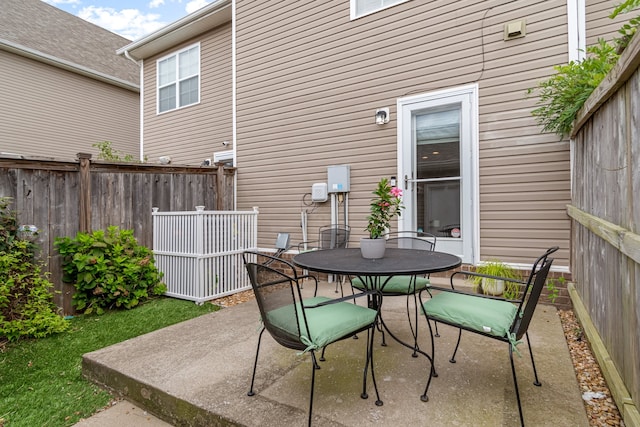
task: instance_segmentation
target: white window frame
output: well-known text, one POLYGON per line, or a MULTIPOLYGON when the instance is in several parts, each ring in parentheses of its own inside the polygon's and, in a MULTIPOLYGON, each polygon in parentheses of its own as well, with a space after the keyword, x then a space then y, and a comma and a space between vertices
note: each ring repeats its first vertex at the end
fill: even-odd
POLYGON ((201 47, 199 42, 198 42, 158 59, 156 62, 156 114, 162 114, 199 104, 201 99, 201 47), (161 87, 160 84, 160 63, 173 57, 176 59, 175 64, 175 79, 172 84, 176 84, 176 89, 175 93, 176 99, 175 107, 160 112, 160 90, 170 84, 166 84, 161 87), (197 72, 198 73, 180 77, 179 72, 180 63, 179 62, 180 54, 196 47, 198 48, 198 61, 197 72), (180 83, 193 77, 198 76, 198 89, 197 100, 193 102, 184 105, 180 105, 180 83))
POLYGON ((350 19, 353 20, 366 16, 397 5, 408 1, 410 0, 378 0, 382 3, 380 7, 365 13, 357 15, 357 5, 360 0, 350 0, 350 19), (388 1, 388 4, 383 4, 388 1))

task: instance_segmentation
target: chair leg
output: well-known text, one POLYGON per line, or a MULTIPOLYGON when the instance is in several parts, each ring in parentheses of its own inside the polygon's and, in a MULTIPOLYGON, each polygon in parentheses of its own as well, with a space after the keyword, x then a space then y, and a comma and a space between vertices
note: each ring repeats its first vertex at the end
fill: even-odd
MULTIPOLYGON (((326 347, 323 347, 322 350, 321 355, 319 359, 319 360, 323 362, 327 359, 325 359, 325 355, 326 347)), ((319 365, 318 368, 319 369, 320 369, 319 365)))
POLYGON ((451 362, 449 363, 456 363, 455 356, 457 352, 461 339, 462 329, 459 329, 459 333, 456 345, 453 353, 449 361, 451 362))
POLYGON ((511 343, 509 343, 509 354, 512 372, 517 401, 521 426, 524 427, 524 422, 522 409, 517 380, 515 367, 513 357, 513 347, 511 343))
MULTIPOLYGON (((431 341, 431 366, 432 364, 431 372, 432 370, 431 375, 434 377, 438 377, 438 375, 435 368, 435 346, 433 328, 432 330, 431 324, 427 318, 427 324, 429 328, 430 335, 431 341)), ((435 321, 434 324, 436 323, 435 321)))
POLYGON ((376 406, 382 406, 383 402, 380 398, 374 371, 373 350, 374 338, 375 326, 372 326, 367 333, 367 346, 365 366, 363 376, 363 390, 361 396, 362 399, 367 399, 368 395, 366 391, 366 386, 367 378, 369 363, 371 367, 372 379, 376 396, 376 406))
POLYGON ((259 335, 258 343, 256 351, 252 376, 250 388, 250 391, 246 394, 249 396, 254 396, 255 394, 253 389, 254 385, 256 371, 257 365, 258 357, 260 346, 262 336, 265 330, 264 326, 259 335))
POLYGON ((315 375, 316 367, 318 366, 315 355, 315 351, 311 349, 310 354, 311 352, 312 362, 312 372, 311 387, 309 405, 308 422, 308 426, 310 427, 312 422, 312 417, 313 399, 314 395, 315 375))
POLYGON ((415 324, 411 319, 409 303, 410 295, 407 295, 407 314, 412 335, 414 339, 414 349, 412 357, 417 358, 418 356, 417 352, 419 348, 417 340, 418 334, 418 304, 417 295, 413 292, 414 306, 414 314, 415 324))
POLYGON ((537 372, 535 364, 531 346, 529 338, 528 331, 525 333, 527 341, 527 344, 529 348, 529 352, 533 369, 534 373, 535 380, 533 384, 536 386, 540 386, 542 385, 538 378, 537 372))
POLYGON ((428 395, 428 391, 432 378, 438 376, 435 369, 435 350, 433 330, 430 323, 428 318, 425 316, 429 329, 431 340, 431 356, 430 358, 427 356, 431 364, 431 367, 429 371, 429 375, 427 381, 424 392, 420 397, 421 401, 426 402, 429 400, 428 395))

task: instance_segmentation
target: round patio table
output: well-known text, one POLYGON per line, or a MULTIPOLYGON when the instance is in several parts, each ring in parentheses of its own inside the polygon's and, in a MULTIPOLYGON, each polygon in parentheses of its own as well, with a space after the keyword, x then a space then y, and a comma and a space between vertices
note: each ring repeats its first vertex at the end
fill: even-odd
POLYGON ((384 257, 379 259, 366 259, 362 257, 359 248, 336 249, 312 251, 299 254, 293 257, 293 263, 305 269, 332 274, 339 274, 357 276, 363 279, 367 277, 378 276, 412 275, 436 273, 453 269, 461 265, 462 261, 458 256, 442 252, 397 248, 387 248, 384 257))
MULTIPOLYGON (((399 248, 387 248, 383 258, 377 259, 363 259, 359 248, 342 248, 340 249, 321 250, 301 253, 293 257, 293 263, 304 269, 331 274, 357 276, 369 290, 382 290, 392 276, 405 275, 411 276, 445 271, 453 269, 461 265, 462 261, 458 256, 441 252, 399 248)), ((427 392, 431 379, 437 376, 433 363, 433 358, 421 350, 404 342, 394 335, 385 324, 384 320, 380 316, 380 322, 388 334, 398 343, 423 355, 429 360, 431 367, 424 393, 420 399, 428 402, 427 392)), ((374 298, 370 302, 373 308, 382 303, 382 297, 378 300, 374 298)))

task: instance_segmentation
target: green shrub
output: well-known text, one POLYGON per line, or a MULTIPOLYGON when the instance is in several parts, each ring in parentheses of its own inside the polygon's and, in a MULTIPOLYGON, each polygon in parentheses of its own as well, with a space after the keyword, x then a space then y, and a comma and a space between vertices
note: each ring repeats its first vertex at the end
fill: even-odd
POLYGON ((53 302, 52 283, 48 281, 40 266, 35 259, 34 252, 35 245, 28 241, 20 240, 17 234, 17 219, 15 213, 8 210, 10 198, 0 198, 0 336, 13 342, 21 337, 43 337, 66 330, 68 323, 58 314, 58 310, 53 302))
POLYGON ((11 250, 13 243, 16 238, 18 229, 17 220, 15 213, 9 210, 9 206, 11 203, 11 198, 5 197, 0 197, 0 251, 7 251, 11 250))
MULTIPOLYGON (((568 64, 553 67, 557 73, 548 79, 538 84, 537 91, 539 95, 538 107, 531 112, 544 131, 553 132, 562 137, 569 134, 577 114, 593 91, 600 83, 615 64, 619 56, 613 47, 600 38, 598 44, 587 48, 588 57, 581 61, 572 61, 568 64)), ((528 89, 528 94, 534 93, 534 89, 528 89)))
MULTIPOLYGON (((615 38, 612 45, 599 38, 597 45, 587 47, 587 57, 581 61, 572 61, 566 65, 554 66, 556 74, 527 91, 527 96, 535 92, 539 95, 538 106, 532 113, 539 125, 543 126, 543 131, 553 132, 562 137, 570 133, 577 114, 591 94, 617 62, 620 55, 640 27, 640 15, 632 18, 617 31, 622 37, 615 38)), ((615 8, 609 17, 614 18, 621 13, 626 13, 636 9, 640 6, 640 0, 625 0, 615 8)))
POLYGON ((135 307, 142 301, 154 295, 160 295, 166 292, 166 286, 161 282, 162 274, 155 266, 152 251, 146 247, 138 245, 132 230, 121 230, 115 226, 110 226, 107 231, 99 230, 92 233, 78 233, 74 239, 67 237, 56 238, 55 245, 58 251, 64 258, 64 281, 74 284, 77 291, 73 297, 74 308, 87 313, 95 312, 99 314, 106 309, 122 308, 129 309, 135 307))

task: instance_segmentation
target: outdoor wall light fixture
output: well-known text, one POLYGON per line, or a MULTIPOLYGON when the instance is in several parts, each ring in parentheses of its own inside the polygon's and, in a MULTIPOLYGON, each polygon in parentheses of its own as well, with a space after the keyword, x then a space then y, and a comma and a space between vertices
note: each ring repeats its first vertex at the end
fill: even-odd
POLYGON ((376 110, 375 121, 377 125, 382 125, 388 123, 390 117, 389 108, 382 108, 376 110))

